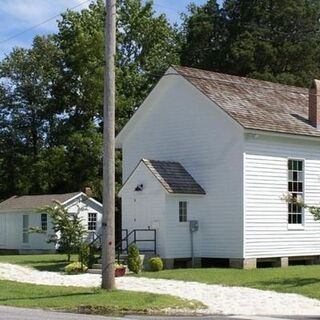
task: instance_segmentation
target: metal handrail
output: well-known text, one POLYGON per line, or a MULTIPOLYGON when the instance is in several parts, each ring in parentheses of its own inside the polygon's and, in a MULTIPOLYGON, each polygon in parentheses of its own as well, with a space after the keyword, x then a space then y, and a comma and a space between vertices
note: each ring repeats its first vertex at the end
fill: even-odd
POLYGON ((100 242, 100 246, 101 246, 101 242, 102 238, 101 234, 98 234, 95 232, 90 233, 93 235, 93 239, 89 244, 89 246, 93 246, 98 240, 100 242))
POLYGON ((154 242, 154 246, 152 250, 142 250, 139 252, 152 252, 156 255, 156 229, 144 229, 140 228, 138 229, 134 229, 131 231, 129 233, 127 229, 123 229, 122 231, 126 231, 126 236, 117 244, 116 245, 116 249, 118 253, 118 259, 119 261, 120 253, 127 252, 130 245, 135 244, 139 242, 154 242), (139 232, 153 232, 154 236, 153 235, 153 239, 138 239, 137 234, 139 232), (126 242, 126 246, 125 249, 121 248, 124 241, 126 242), (134 240, 129 243, 129 239, 133 234, 133 239, 134 240))

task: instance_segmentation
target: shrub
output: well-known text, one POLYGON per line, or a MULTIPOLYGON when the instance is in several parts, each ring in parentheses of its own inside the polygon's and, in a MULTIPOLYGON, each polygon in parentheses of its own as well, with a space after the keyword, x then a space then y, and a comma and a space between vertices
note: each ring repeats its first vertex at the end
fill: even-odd
POLYGON ((141 271, 142 267, 142 262, 139 255, 139 250, 137 246, 138 245, 133 244, 129 246, 128 251, 128 259, 127 257, 128 262, 128 266, 129 270, 137 274, 138 273, 141 271))
POLYGON ((161 258, 159 257, 153 257, 151 258, 150 258, 148 262, 149 262, 149 264, 151 271, 159 271, 163 270, 163 263, 161 258))
POLYGON ((119 263, 115 263, 114 266, 115 269, 122 269, 126 267, 124 265, 119 263))
POLYGON ((67 265, 64 269, 65 272, 68 273, 82 273, 87 271, 88 267, 85 265, 79 262, 74 262, 72 263, 67 265))
POLYGON ((47 243, 53 243, 58 246, 59 251, 66 253, 69 261, 72 253, 78 252, 83 238, 86 233, 84 226, 81 219, 78 214, 72 215, 69 214, 67 209, 57 201, 54 201, 54 205, 38 209, 39 212, 48 214, 51 219, 53 233, 48 236, 47 243), (59 236, 56 235, 59 233, 59 236))
POLYGON ((95 255, 95 249, 89 244, 85 242, 82 242, 79 248, 78 259, 79 262, 89 267, 93 267, 92 266, 95 262, 95 258, 94 253, 95 255))
POLYGON ((88 244, 84 242, 82 243, 81 243, 79 247, 78 260, 81 264, 87 265, 89 264, 90 248, 89 244, 88 244))

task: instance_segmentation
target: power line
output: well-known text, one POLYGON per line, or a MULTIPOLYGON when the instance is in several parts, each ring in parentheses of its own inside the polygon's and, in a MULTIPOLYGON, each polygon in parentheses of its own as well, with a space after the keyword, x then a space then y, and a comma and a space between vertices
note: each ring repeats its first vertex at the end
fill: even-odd
MULTIPOLYGON (((61 16, 62 12, 59 13, 39 23, 28 28, 9 37, 5 39, 0 41, 0 44, 2 44, 9 41, 26 33, 32 30, 37 28, 42 25, 60 16, 61 16)), ((92 0, 86 0, 70 8, 66 8, 64 11, 68 9, 72 10, 77 8, 90 1, 92 0)))

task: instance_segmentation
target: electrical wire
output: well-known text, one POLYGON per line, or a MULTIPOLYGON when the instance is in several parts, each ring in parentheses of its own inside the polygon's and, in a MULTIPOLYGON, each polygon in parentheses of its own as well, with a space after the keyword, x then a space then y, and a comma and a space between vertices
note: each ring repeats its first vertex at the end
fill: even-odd
POLYGON ((68 8, 67 8, 62 12, 51 17, 46 19, 43 21, 30 27, 9 37, 2 40, 0 40, 0 44, 2 44, 9 41, 26 33, 37 28, 42 25, 47 23, 52 20, 60 16, 66 10, 72 10, 77 8, 90 1, 92 0, 86 0, 72 7, 68 8))

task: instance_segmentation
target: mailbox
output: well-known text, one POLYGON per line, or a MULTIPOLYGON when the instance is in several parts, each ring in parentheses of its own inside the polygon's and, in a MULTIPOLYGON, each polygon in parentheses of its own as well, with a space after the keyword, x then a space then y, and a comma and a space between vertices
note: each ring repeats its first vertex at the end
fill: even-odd
POLYGON ((193 232, 198 231, 199 227, 199 223, 198 220, 191 220, 190 222, 189 220, 190 226, 190 232, 193 232))

